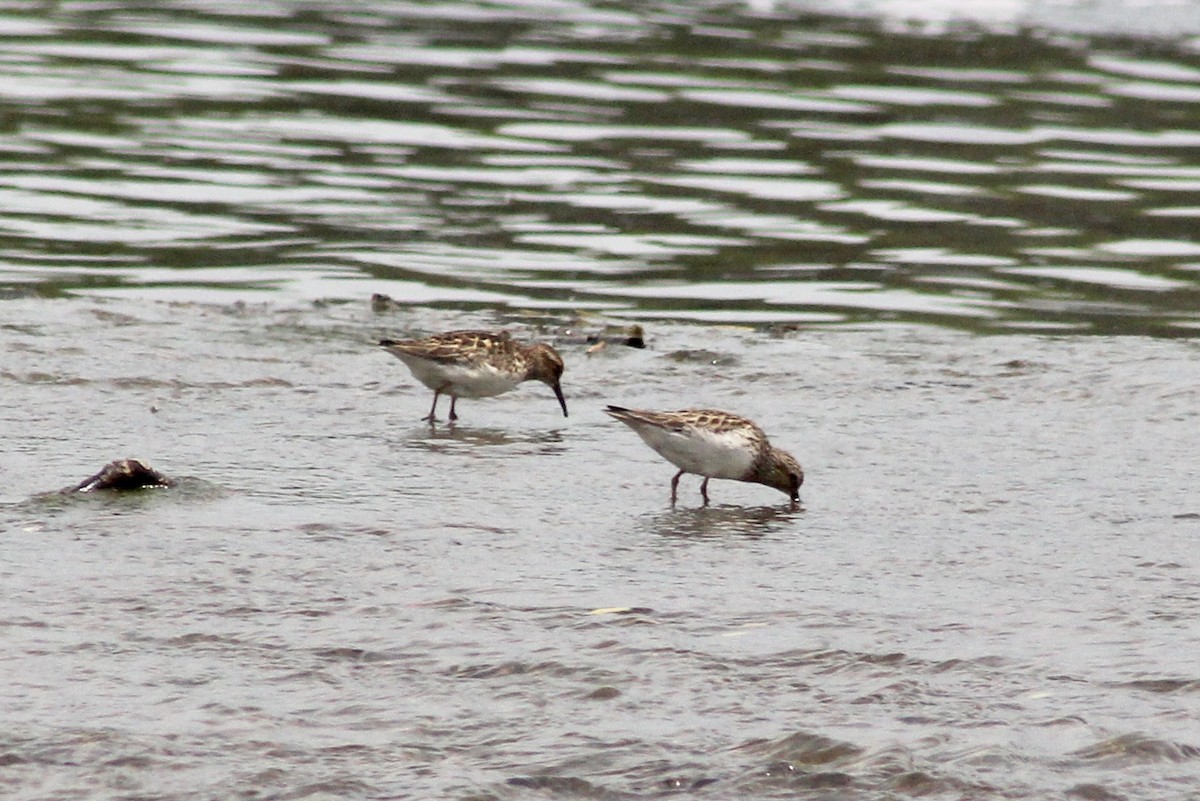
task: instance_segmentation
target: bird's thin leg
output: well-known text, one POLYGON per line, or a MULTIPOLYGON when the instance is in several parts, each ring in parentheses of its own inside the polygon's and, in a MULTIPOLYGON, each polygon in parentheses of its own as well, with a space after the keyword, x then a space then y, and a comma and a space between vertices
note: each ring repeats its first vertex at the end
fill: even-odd
MULTIPOLYGON (((436 422, 436 408, 441 393, 450 386, 448 383, 436 388, 431 409, 428 415, 422 418, 422 420, 432 423, 436 422)), ((453 414, 453 399, 452 401, 452 416, 453 414)))
POLYGON ((673 478, 671 484, 671 504, 673 508, 677 500, 677 489, 679 481, 684 472, 682 469, 673 478))
POLYGON ((457 398, 457 396, 452 394, 451 397, 451 403, 449 415, 449 420, 452 422, 458 419, 455 409, 457 398))
POLYGON ((707 491, 709 477, 705 477, 701 485, 701 493, 705 507, 709 505, 709 497, 707 491))

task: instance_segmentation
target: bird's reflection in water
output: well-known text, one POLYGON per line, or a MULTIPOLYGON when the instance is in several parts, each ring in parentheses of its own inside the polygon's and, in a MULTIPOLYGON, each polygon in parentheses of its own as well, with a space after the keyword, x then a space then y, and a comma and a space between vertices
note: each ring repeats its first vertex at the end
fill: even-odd
POLYGON ((555 453, 562 450, 563 433, 561 429, 510 429, 442 424, 433 426, 415 426, 403 439, 407 446, 437 452, 448 452, 487 447, 527 446, 532 451, 543 453, 555 453))
POLYGON ((745 507, 734 505, 702 506, 677 509, 649 514, 640 519, 641 526, 653 534, 663 537, 693 539, 738 536, 751 537, 761 537, 773 532, 785 530, 793 526, 804 512, 803 506, 794 507, 788 503, 770 506, 745 507))

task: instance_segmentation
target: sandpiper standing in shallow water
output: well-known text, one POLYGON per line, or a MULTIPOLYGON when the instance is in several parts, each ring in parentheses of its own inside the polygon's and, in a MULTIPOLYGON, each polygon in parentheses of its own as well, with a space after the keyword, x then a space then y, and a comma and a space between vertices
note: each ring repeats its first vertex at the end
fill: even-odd
POLYGON ((507 332, 453 331, 415 340, 381 340, 379 344, 406 364, 415 378, 434 391, 433 403, 429 414, 423 419, 434 423, 438 399, 444 392, 451 396, 449 421, 457 420, 455 404, 459 397, 476 398, 490 397, 507 392, 527 380, 541 380, 553 389, 565 417, 567 413, 567 407, 560 385, 564 364, 558 353, 547 344, 525 345, 512 339, 507 332))
POLYGON ((606 410, 608 414, 630 426, 650 447, 680 469, 671 482, 671 504, 676 504, 678 481, 685 472, 704 476, 700 491, 706 506, 709 502, 707 488, 710 477, 765 484, 787 494, 795 506, 799 500, 799 490, 804 478, 803 469, 790 454, 772 446, 761 428, 749 419, 723 411, 700 409, 665 412, 635 410, 609 405, 606 410))

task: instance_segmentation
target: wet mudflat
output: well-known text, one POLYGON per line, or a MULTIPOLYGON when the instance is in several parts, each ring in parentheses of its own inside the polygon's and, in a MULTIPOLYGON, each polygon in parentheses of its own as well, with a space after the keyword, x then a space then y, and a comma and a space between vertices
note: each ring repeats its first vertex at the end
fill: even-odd
POLYGON ((24 299, 6 303, 0 580, 6 591, 1 784, 10 798, 447 797, 456 798, 731 797, 1187 798, 1200 758, 1196 539, 1200 365, 1194 340, 986 336, 899 324, 800 330, 661 323, 648 329, 646 350, 610 347, 589 355, 581 338, 601 321, 412 309, 374 313, 366 302, 309 306, 24 299), (713 506, 701 509, 696 479, 684 478, 679 507, 667 507, 670 467, 601 410, 608 401, 665 409, 695 402, 754 417, 808 469, 799 512, 767 487, 713 481, 713 506), (430 394, 373 343, 378 337, 484 324, 556 342, 569 365, 563 383, 573 414, 564 421, 548 388, 530 385, 496 399, 462 403, 457 427, 421 424, 430 394), (137 456, 182 482, 127 497, 36 498, 125 455, 137 456))

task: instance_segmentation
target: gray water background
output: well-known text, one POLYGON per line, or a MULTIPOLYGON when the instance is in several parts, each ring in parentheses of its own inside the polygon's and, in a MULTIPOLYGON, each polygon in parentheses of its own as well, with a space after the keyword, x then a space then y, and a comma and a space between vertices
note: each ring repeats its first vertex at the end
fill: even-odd
POLYGON ((1200 785, 1196 536, 1200 536, 1197 325, 1200 33, 1191 4, 982 4, 974 21, 937 5, 452 4, 14 4, 2 13, 0 178, 0 588, 0 789, 12 799, 445 798, 1194 798, 1200 785), (707 509, 690 477, 669 509, 670 467, 600 411, 609 402, 652 408, 710 405, 750 415, 807 467, 801 510, 765 487, 715 481, 707 509), (457 427, 421 425, 430 396, 375 340, 460 327, 502 327, 561 349, 570 419, 541 385, 462 405, 457 427), (50 495, 121 456, 138 456, 181 481, 176 488, 119 497, 50 495), (594 347, 587 337, 636 322, 645 326, 648 348, 594 347))

